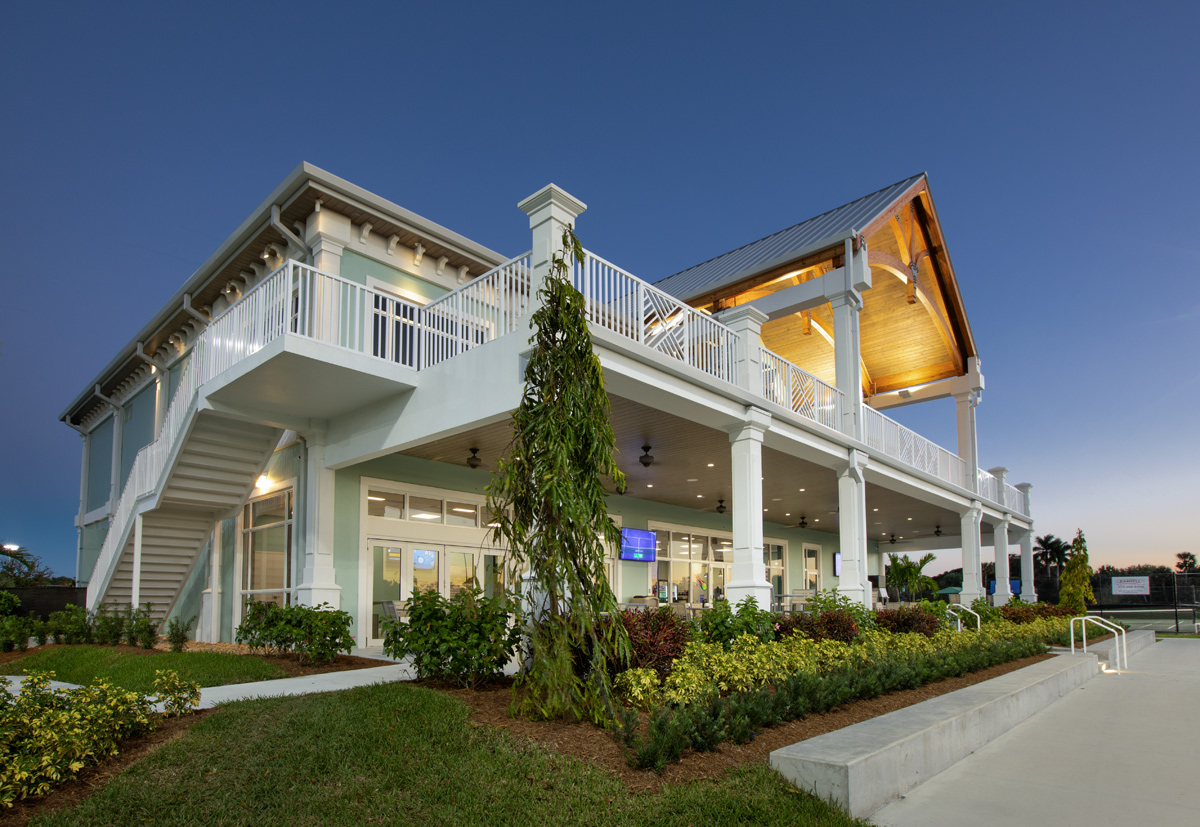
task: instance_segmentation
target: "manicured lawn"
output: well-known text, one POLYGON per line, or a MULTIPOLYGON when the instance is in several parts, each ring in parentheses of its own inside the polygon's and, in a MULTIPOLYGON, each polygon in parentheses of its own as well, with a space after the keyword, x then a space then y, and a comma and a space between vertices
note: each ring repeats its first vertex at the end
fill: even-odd
POLYGON ((658 794, 633 794, 611 775, 494 729, 470 724, 465 704, 436 692, 403 684, 386 684, 337 693, 239 702, 228 705, 123 774, 81 805, 33 823, 76 826, 121 824, 224 825, 486 825, 513 824, 535 827, 550 825, 863 825, 811 796, 794 791, 765 765, 750 765, 718 781, 668 787, 658 794))
POLYGON ((85 685, 102 678, 126 689, 144 693, 152 692, 156 670, 174 670, 185 680, 196 682, 203 687, 281 678, 288 676, 281 668, 255 657, 217 652, 199 652, 135 654, 103 646, 81 646, 55 647, 32 651, 24 657, 0 666, 0 675, 27 674, 33 670, 54 671, 57 680, 85 685))

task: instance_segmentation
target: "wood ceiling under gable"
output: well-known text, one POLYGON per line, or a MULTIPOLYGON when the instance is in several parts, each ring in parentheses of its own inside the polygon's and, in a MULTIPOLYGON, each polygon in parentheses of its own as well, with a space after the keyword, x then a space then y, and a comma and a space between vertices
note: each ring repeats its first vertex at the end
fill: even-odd
MULTIPOLYGON (((968 359, 977 354, 926 180, 923 176, 910 189, 877 216, 867 227, 868 255, 882 263, 892 262, 891 269, 872 262, 872 288, 863 293, 864 304, 860 319, 863 392, 865 396, 894 391, 965 374, 968 359), (907 275, 911 259, 919 260, 915 292, 891 270, 907 275)), ((767 322, 763 328, 764 346, 825 381, 835 382, 832 309, 828 304, 811 309, 806 320, 800 313, 767 322)), ((771 269, 718 292, 702 296, 695 304, 713 311, 746 303, 819 276, 843 264, 844 252, 839 245, 771 269)))

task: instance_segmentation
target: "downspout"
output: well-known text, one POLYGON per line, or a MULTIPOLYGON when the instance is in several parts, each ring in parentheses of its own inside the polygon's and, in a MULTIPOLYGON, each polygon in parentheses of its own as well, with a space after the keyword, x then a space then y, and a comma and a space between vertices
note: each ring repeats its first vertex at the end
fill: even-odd
POLYGON ((286 240, 297 248, 303 251, 306 259, 311 258, 311 249, 290 229, 283 224, 280 218, 280 207, 272 204, 270 225, 283 235, 286 240))

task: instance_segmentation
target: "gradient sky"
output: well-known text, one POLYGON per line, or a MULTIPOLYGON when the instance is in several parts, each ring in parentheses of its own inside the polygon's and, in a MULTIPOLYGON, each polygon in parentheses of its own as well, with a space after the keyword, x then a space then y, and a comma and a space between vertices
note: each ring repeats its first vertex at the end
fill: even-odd
MULTIPOLYGON (((652 281, 924 170, 928 174, 981 356, 987 387, 978 415, 981 466, 1009 466, 1011 482, 1032 481, 1037 534, 1087 534, 1093 564, 1171 563, 1176 551, 1198 551, 1190 519, 1199 496, 1200 167, 1195 150, 1200 139, 1200 3, 1173 3, 604 3, 442 4, 226 3, 10 4, 0 62, 3 282, 0 304, 0 373, 8 400, 0 409, 0 541, 22 543, 61 573, 73 574, 81 439, 56 417, 151 315, 300 161, 309 161, 510 256, 529 248, 528 223, 515 203, 552 180, 590 205, 577 226, 587 248, 652 281)), ((902 409, 893 415, 946 447, 956 446, 952 401, 902 409)))

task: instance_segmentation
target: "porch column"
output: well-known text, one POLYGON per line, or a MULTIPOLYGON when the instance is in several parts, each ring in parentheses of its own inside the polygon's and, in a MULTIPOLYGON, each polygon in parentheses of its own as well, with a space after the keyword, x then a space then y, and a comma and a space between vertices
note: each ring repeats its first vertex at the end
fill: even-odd
POLYGON ((992 606, 1001 606, 1008 602, 1012 595, 1010 585, 1008 550, 1010 521, 1007 515, 993 526, 993 540, 996 587, 992 601, 992 606))
POLYGON ((837 591, 871 608, 872 598, 866 575, 867 567, 867 539, 864 472, 867 461, 867 454, 851 449, 846 463, 839 472, 838 486, 839 502, 839 537, 842 560, 842 570, 837 591))
POLYGON ((335 473, 325 465, 325 432, 309 432, 304 435, 306 447, 306 459, 304 479, 304 499, 302 519, 302 564, 303 579, 297 590, 298 603, 312 607, 324 602, 340 609, 340 588, 336 583, 333 555, 335 473))
POLYGON ((1023 602, 1030 603, 1037 603, 1037 597, 1034 582, 1034 571, 1032 546, 1033 542, 1033 529, 1022 531, 1019 540, 1021 552, 1021 592, 1020 597, 1023 602))
POLYGON ((762 349, 761 327, 770 317, 751 305, 742 305, 725 311, 718 315, 718 319, 737 333, 737 352, 734 372, 735 382, 738 386, 758 396, 763 396, 762 349))
POLYGON ((974 501, 961 512, 961 526, 963 569, 963 580, 961 602, 968 605, 983 594, 981 576, 981 524, 982 506, 979 501, 974 501))
POLYGON ((552 257, 561 250, 563 230, 569 226, 573 227, 578 216, 586 210, 586 205, 554 184, 548 184, 519 203, 518 207, 529 216, 532 239, 531 269, 533 279, 530 312, 533 312, 536 293, 549 273, 552 257))
POLYGON ((331 210, 322 210, 319 203, 307 219, 305 230, 305 242, 311 250, 313 267, 334 275, 340 275, 340 261, 344 249, 351 238, 352 224, 350 218, 331 210))
POLYGON ((753 597, 760 609, 771 610, 771 587, 766 578, 763 556, 762 503, 762 438, 771 421, 770 415, 760 409, 747 407, 745 423, 731 431, 733 554, 732 578, 726 589, 729 603, 734 606, 745 597, 753 597))
POLYGON ((834 328, 835 369, 836 386, 842 393, 841 432, 858 439, 862 439, 862 370, 860 328, 860 312, 863 306, 862 291, 872 287, 865 239, 847 238, 844 243, 844 266, 822 276, 830 282, 826 294, 832 308, 834 328))

